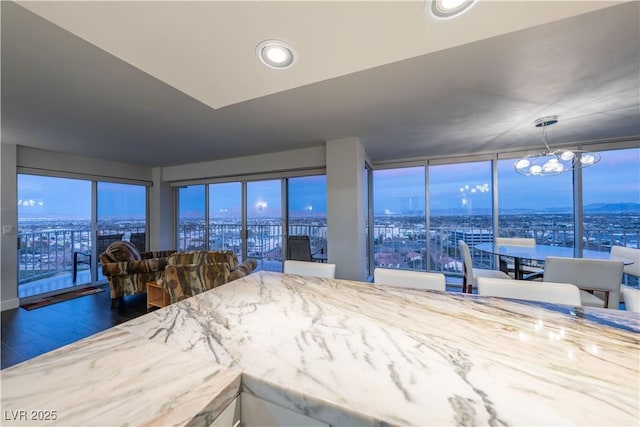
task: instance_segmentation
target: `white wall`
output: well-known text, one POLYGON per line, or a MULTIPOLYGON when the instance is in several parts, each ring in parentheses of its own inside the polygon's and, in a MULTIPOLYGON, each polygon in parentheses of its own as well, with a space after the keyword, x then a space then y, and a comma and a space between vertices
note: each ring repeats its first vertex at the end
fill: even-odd
POLYGON ((210 161, 199 163, 167 167, 163 168, 162 172, 164 180, 169 181, 197 180, 206 178, 236 176, 289 170, 294 169, 302 169, 325 168, 325 146, 294 150, 282 152, 258 155, 254 155, 237 158, 210 161))
POLYGON ((0 232, 0 307, 2 311, 18 307, 19 303, 17 296, 17 190, 16 163, 16 146, 5 143, 0 143, 0 220, 1 228, 4 232, 5 227, 12 227, 8 234, 0 232))
POLYGON ((174 204, 174 193, 169 183, 163 180, 163 172, 162 168, 153 168, 153 185, 150 190, 149 207, 150 241, 150 251, 177 249, 175 227, 176 221, 175 214, 176 210, 174 204))
POLYGON ((19 145, 17 153, 17 166, 21 167, 46 170, 74 174, 116 178, 152 182, 152 172, 151 168, 103 160, 95 158, 72 155, 56 152, 20 146, 19 145))
POLYGON ((355 280, 365 280, 367 275, 366 256, 366 232, 365 228, 367 212, 365 203, 367 191, 365 187, 365 151, 358 137, 328 141, 326 149, 327 191, 328 261, 336 264, 336 278, 355 280))

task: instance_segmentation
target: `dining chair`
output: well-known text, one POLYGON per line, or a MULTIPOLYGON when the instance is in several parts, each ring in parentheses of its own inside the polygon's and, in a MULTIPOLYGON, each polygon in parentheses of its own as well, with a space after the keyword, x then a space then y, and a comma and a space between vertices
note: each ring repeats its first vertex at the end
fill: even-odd
POLYGON ((321 261, 326 260, 326 256, 323 260, 322 256, 315 258, 317 254, 322 252, 322 249, 312 253, 311 248, 310 239, 308 235, 291 235, 287 237, 287 260, 306 261, 321 261))
POLYGON ((619 309, 621 283, 624 265, 622 261, 603 259, 592 259, 557 257, 546 257, 543 282, 551 282, 570 283, 576 285, 580 290, 582 305, 615 309, 619 309), (593 293, 594 292, 603 293, 604 300, 593 293))
POLYGON ((626 310, 633 312, 640 312, 640 288, 634 288, 627 286, 623 286, 621 291, 623 295, 626 310))
POLYGON ((378 268, 374 268, 374 284, 384 285, 405 288, 424 290, 431 290, 446 291, 446 283, 444 274, 440 273, 434 273, 419 271, 414 271, 394 269, 378 268))
POLYGON ((307 261, 285 260, 284 265, 283 272, 287 274, 293 274, 325 278, 335 278, 336 265, 331 263, 319 263, 307 261))
POLYGON ((140 233, 131 233, 129 241, 141 252, 145 252, 146 250, 146 234, 147 233, 144 232, 140 233))
MULTIPOLYGON (((75 251, 73 254, 73 261, 72 282, 76 283, 77 278, 78 264, 87 264, 91 270, 92 262, 91 263, 92 253, 89 249, 89 251, 75 251)), ((100 235, 96 236, 96 252, 98 257, 108 248, 111 243, 121 241, 124 235, 122 232, 118 234, 100 235)))
MULTIPOLYGON (((515 238, 499 237, 495 237, 494 241, 496 246, 512 246, 531 247, 535 247, 536 243, 535 238, 515 238)), ((514 271, 515 267, 513 263, 509 264, 509 257, 503 256, 499 257, 500 270, 510 275, 510 277, 516 278, 517 276, 514 271)), ((539 273, 541 277, 542 269, 538 269, 530 272, 539 273)), ((524 270, 522 263, 519 269, 524 270)), ((529 280, 534 277, 529 278, 528 276, 529 280)))
MULTIPOLYGON (((623 272, 623 280, 622 285, 628 284, 629 275, 640 279, 640 249, 626 247, 614 245, 610 250, 610 256, 624 258, 634 261, 630 264, 625 264, 623 272)), ((626 303, 625 296, 626 295, 623 291, 621 294, 621 301, 626 303)))
POLYGON ((581 302, 580 291, 578 287, 572 284, 565 283, 543 282, 534 282, 523 280, 509 280, 480 277, 477 279, 478 295, 542 302, 580 306, 581 302))
POLYGON ((472 293, 473 289, 477 282, 476 283, 478 277, 487 277, 499 279, 512 279, 509 275, 499 270, 482 269, 478 268, 473 268, 473 263, 469 247, 463 240, 459 240, 458 244, 463 261, 463 293, 472 293))

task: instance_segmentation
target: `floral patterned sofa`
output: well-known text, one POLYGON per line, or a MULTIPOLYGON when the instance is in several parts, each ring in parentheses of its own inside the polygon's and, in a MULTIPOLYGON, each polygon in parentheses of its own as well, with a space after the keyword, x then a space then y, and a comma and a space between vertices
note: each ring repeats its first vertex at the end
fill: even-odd
POLYGON ((171 304, 227 283, 249 274, 257 268, 257 261, 253 259, 248 259, 239 265, 237 255, 232 251, 193 251, 189 252, 176 252, 168 257, 168 264, 165 269, 165 276, 162 282, 163 287, 170 297, 171 304))
POLYGON ((108 279, 111 292, 111 307, 114 307, 116 299, 129 295, 146 293, 146 283, 164 278, 165 270, 168 261, 167 257, 176 251, 139 252, 134 245, 126 241, 118 241, 110 244, 103 253, 99 255, 103 275, 108 279))

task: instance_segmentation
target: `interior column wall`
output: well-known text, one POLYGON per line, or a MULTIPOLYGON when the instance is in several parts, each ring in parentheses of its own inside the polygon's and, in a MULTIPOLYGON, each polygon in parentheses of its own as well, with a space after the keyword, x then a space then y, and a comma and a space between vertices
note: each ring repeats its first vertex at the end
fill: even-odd
POLYGON ((0 252, 0 298, 2 311, 19 307, 17 279, 17 173, 17 146, 5 143, 0 143, 0 218, 1 228, 0 239, 1 243, 0 252))
POLYGON ((367 191, 365 187, 365 151, 358 137, 327 141, 326 149, 327 195, 328 262, 336 264, 336 278, 356 280, 365 280, 367 275, 366 260, 366 199, 367 191))
POLYGON ((168 182, 163 181, 163 173, 162 168, 153 168, 152 173, 153 185, 150 189, 149 202, 149 216, 150 250, 155 251, 177 249, 175 227, 176 221, 173 189, 168 182))

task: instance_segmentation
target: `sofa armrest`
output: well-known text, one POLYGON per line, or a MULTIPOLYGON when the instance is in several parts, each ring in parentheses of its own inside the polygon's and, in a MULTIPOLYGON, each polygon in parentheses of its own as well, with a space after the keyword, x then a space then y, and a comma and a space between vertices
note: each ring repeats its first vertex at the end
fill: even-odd
POLYGON ((153 259, 146 259, 138 261, 132 261, 112 263, 107 263, 102 265, 102 271, 105 276, 124 276, 133 274, 153 272, 164 271, 167 264, 167 258, 155 258, 153 259))
POLYGON ((257 268, 257 260, 249 258, 232 270, 229 276, 229 281, 235 280, 250 274, 257 268))
POLYGON ((223 263, 194 264, 178 265, 168 265, 165 269, 165 278, 162 283, 163 288, 169 293, 172 303, 176 302, 222 285, 227 284, 229 277, 229 263, 223 263))
POLYGON ((166 258, 170 256, 172 254, 176 252, 175 250, 164 250, 162 251, 154 251, 142 252, 141 251, 140 256, 142 260, 148 259, 161 258, 166 258))

